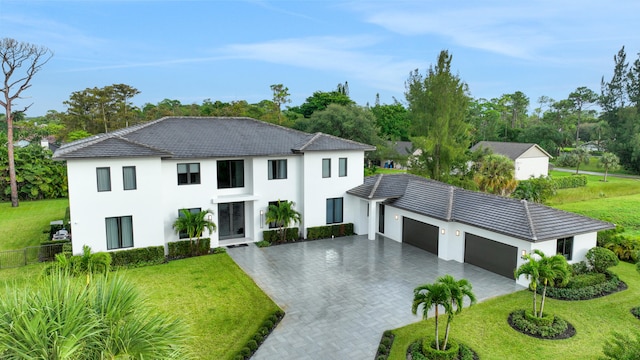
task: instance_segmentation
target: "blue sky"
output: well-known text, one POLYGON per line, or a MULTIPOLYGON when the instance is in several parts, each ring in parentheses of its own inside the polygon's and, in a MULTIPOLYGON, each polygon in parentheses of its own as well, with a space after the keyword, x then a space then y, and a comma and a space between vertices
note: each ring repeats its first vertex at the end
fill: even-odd
POLYGON ((410 71, 418 68, 422 72, 435 62, 441 49, 448 49, 453 56, 452 68, 468 84, 472 97, 491 98, 520 90, 529 96, 534 108, 541 95, 560 100, 581 85, 599 92, 601 77, 610 78, 613 67, 613 56, 625 44, 628 60, 635 60, 640 49, 640 0, 529 1, 336 1, 332 0, 296 1, 224 1, 114 0, 108 1, 0 0, 0 36, 46 46, 56 54, 36 77, 17 107, 33 103, 26 116, 40 116, 48 110, 66 111, 63 103, 73 91, 125 82, 141 91, 133 100, 134 104, 156 103, 166 98, 180 100, 183 104, 200 103, 205 99, 226 101, 246 100, 252 103, 271 98, 270 84, 282 83, 289 88, 293 105, 299 105, 316 90, 329 91, 348 80, 351 98, 361 105, 372 104, 378 92, 382 103, 391 103, 394 97, 404 102, 404 84, 410 71))

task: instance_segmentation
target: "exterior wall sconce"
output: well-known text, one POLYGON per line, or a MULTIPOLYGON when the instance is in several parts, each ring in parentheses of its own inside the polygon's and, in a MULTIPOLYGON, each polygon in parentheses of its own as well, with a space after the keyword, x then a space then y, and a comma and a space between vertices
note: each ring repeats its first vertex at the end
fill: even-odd
POLYGON ((208 214, 207 217, 208 221, 211 222, 212 220, 212 214, 208 214))
POLYGON ((394 217, 396 221, 399 219, 399 216, 396 214, 394 217))
POLYGON ((445 234, 445 230, 443 227, 441 230, 441 234, 444 235, 445 234))
POLYGON ((460 236, 460 230, 456 230, 456 234, 455 232, 456 236, 460 236))
POLYGON ((260 210, 260 228, 263 228, 264 224, 264 210, 260 210))
POLYGON ((521 258, 524 260, 526 258, 527 252, 526 250, 522 250, 521 253, 521 258))

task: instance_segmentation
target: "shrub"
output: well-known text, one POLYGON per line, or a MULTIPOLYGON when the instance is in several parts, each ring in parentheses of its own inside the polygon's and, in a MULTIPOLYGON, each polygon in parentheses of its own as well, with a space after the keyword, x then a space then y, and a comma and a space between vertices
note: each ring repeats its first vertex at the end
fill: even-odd
POLYGON ((390 337, 384 336, 381 341, 381 344, 386 346, 389 347, 392 345, 392 339, 390 337))
POLYGON ((539 327, 542 326, 550 326, 553 324, 555 317, 554 315, 548 313, 544 313, 542 317, 535 316, 531 310, 526 310, 525 313, 525 317, 528 321, 533 323, 539 327))
POLYGON ((603 273, 610 267, 617 265, 619 261, 618 257, 611 250, 601 247, 594 247, 587 252, 586 256, 587 262, 595 271, 599 273, 603 273))
POLYGON ((640 307, 635 307, 630 310, 631 312, 636 318, 640 319, 640 307))
MULTIPOLYGON (((619 278, 614 274, 610 272, 606 272, 605 275, 608 279, 604 282, 579 288, 574 288, 564 287, 566 288, 550 287, 547 288, 546 296, 551 298, 563 300, 585 300, 608 294, 617 291, 620 284, 619 278)), ((542 291, 541 287, 539 287, 537 292, 541 293, 542 291)))
POLYGON ((519 181, 517 186, 512 195, 512 197, 538 203, 543 203, 556 193, 555 183, 549 177, 541 176, 538 178, 531 178, 528 180, 519 181))
POLYGON ((258 343, 254 340, 250 340, 247 342, 247 346, 252 352, 255 351, 258 347, 258 343))
POLYGON ((443 350, 435 350, 435 339, 428 339, 423 341, 422 350, 426 358, 433 360, 451 360, 456 359, 459 352, 459 346, 457 342, 451 339, 449 339, 447 344, 447 348, 443 350))
POLYGON ((270 246, 271 244, 272 243, 266 240, 262 240, 255 243, 256 246, 261 248, 270 246))
MULTIPOLYGON (((272 243, 281 243, 281 237, 278 230, 264 230, 263 233, 263 240, 272 243)), ((293 227, 291 228, 286 228, 285 242, 294 242, 299 239, 299 227, 293 227)))
POLYGON ((338 237, 354 235, 353 227, 353 223, 344 223, 346 224, 327 225, 325 226, 311 227, 307 229, 307 239, 311 240, 318 239, 334 237, 338 237))
POLYGON ((537 336, 544 338, 553 338, 565 332, 568 328, 568 323, 562 319, 556 316, 551 325, 539 325, 529 320, 525 314, 525 310, 517 310, 510 315, 511 323, 515 328, 527 334, 537 336))
POLYGON ((599 284, 603 283, 607 281, 605 273, 583 273, 581 274, 575 275, 571 278, 566 286, 567 288, 576 289, 582 288, 599 284))
POLYGON ((471 348, 464 344, 460 343, 459 346, 459 359, 462 360, 474 360, 475 356, 473 351, 471 348))
POLYGON ((175 242, 168 242, 168 258, 171 260, 185 258, 193 256, 205 255, 210 252, 210 238, 201 238, 193 241, 189 240, 183 240, 175 242))
POLYGON ((380 355, 376 357, 376 360, 386 360, 388 359, 387 355, 380 355))
POLYGON ((164 253, 164 246, 152 246, 150 247, 110 252, 112 259, 112 266, 118 268, 131 268, 165 263, 166 259, 164 253))
POLYGON ((227 249, 223 247, 215 247, 217 248, 213 248, 211 251, 212 254, 217 254, 226 253, 227 251, 227 249))
POLYGON ((575 176, 560 177, 551 179, 555 189, 563 189, 583 187, 587 185, 587 175, 573 175, 575 176))
POLYGON ((378 353, 381 354, 388 354, 388 347, 385 346, 381 344, 382 345, 379 345, 378 349, 378 353))
POLYGON ((245 347, 241 349, 240 354, 246 358, 250 356, 252 353, 251 349, 249 347, 245 347))
POLYGON ((270 320, 266 320, 263 322, 263 326, 268 328, 271 329, 274 327, 274 323, 270 320))
POLYGON ((610 339, 606 340, 603 350, 606 359, 618 360, 623 359, 636 359, 640 358, 640 332, 636 331, 633 336, 615 332, 612 335, 610 339))
POLYGON ((570 264, 570 268, 573 276, 588 273, 589 271, 588 267, 585 261, 581 261, 576 263, 570 264))

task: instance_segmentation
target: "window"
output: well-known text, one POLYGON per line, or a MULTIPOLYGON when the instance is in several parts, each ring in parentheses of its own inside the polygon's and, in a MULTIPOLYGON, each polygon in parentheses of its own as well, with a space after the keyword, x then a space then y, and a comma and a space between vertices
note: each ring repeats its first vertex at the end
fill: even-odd
POLYGON ((323 159, 322 162, 322 176, 323 178, 327 178, 331 177, 331 159, 323 159))
POLYGON ((200 163, 181 163, 177 165, 178 181, 178 185, 193 184, 200 184, 200 163))
POLYGON ((123 189, 126 190, 135 190, 137 186, 136 179, 136 170, 135 166, 128 166, 122 168, 123 172, 123 189))
POLYGON ((97 188, 98 192, 111 191, 110 171, 110 167, 101 167, 103 168, 98 168, 96 169, 97 177, 97 188))
POLYGON ((221 161, 217 161, 217 172, 218 188, 231 188, 244 187, 244 160, 223 160, 221 161))
POLYGON ((339 158, 339 177, 346 177, 347 175, 347 158, 339 158))
POLYGON ((565 238, 562 238, 557 240, 557 254, 560 254, 564 256, 567 260, 571 260, 572 259, 573 237, 569 237, 565 238))
POLYGON ((328 224, 339 223, 343 222, 343 198, 331 198, 327 199, 326 206, 326 223, 328 224))
MULTIPOLYGON (((179 209, 178 212, 178 217, 180 218, 184 217, 183 211, 181 210, 187 210, 192 214, 196 214, 201 212, 201 208, 189 208, 187 209, 179 209)), ((179 234, 179 239, 188 239, 189 237, 189 235, 187 231, 180 231, 179 234)))
POLYGON ((105 219, 106 230, 107 250, 133 247, 133 237, 132 216, 124 216, 122 217, 111 217, 105 219))
POLYGON ((281 160, 268 160, 268 180, 279 179, 287 179, 287 162, 286 158, 281 160))

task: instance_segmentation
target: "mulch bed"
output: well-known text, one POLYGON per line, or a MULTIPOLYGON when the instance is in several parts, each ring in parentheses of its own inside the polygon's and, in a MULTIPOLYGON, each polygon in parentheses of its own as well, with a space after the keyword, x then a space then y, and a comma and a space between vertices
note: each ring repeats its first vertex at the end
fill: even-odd
POLYGON ((536 338, 546 340, 558 340, 567 339, 573 337, 576 333, 576 329, 571 323, 567 322, 567 328, 564 332, 559 334, 554 337, 543 337, 538 334, 531 334, 523 331, 518 328, 513 324, 512 319, 513 313, 511 313, 508 318, 508 322, 511 327, 515 330, 523 334, 536 338))

